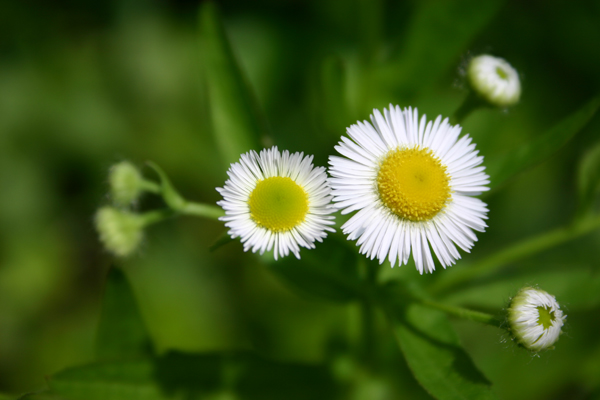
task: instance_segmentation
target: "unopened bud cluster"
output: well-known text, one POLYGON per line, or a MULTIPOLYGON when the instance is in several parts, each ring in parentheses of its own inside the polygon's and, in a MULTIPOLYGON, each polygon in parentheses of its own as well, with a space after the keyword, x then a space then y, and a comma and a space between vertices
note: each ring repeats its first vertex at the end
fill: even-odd
POLYGON ((508 321, 511 334, 516 342, 528 349, 536 352, 547 349, 551 349, 560 336, 562 327, 566 318, 555 298, 555 297, 542 290, 531 287, 525 287, 518 292, 512 299, 508 311, 508 321))
POLYGON ((139 197, 142 191, 142 185, 143 179, 138 169, 131 163, 127 161, 123 161, 111 167, 109 174, 110 195, 115 204, 121 206, 126 206, 136 201, 139 197))
POLYGON ((109 185, 109 196, 113 205, 100 208, 95 215, 95 224, 101 242, 107 251, 118 257, 125 257, 135 253, 143 238, 144 218, 130 210, 130 206, 136 202, 143 191, 144 179, 136 166, 126 160, 116 164, 110 168, 108 179, 109 185))
POLYGON ((108 206, 99 209, 96 214, 95 221, 100 240, 106 249, 115 255, 121 257, 125 257, 131 254, 137 249, 143 238, 143 221, 139 215, 131 212, 108 206))

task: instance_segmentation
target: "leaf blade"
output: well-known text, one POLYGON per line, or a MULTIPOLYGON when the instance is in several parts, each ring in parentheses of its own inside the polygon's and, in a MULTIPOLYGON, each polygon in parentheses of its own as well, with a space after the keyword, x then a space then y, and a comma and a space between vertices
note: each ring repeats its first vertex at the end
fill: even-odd
POLYGON ((208 90, 210 99, 210 109, 214 136, 221 155, 228 166, 239 159, 240 155, 252 149, 257 150, 261 148, 260 136, 266 133, 266 124, 260 112, 254 95, 236 60, 226 34, 216 5, 211 1, 201 4, 199 15, 199 23, 200 39, 208 90))
POLYGON ((417 8, 413 13, 410 24, 403 38, 404 45, 396 58, 379 73, 382 85, 391 82, 409 99, 414 98, 418 92, 429 87, 457 62, 460 56, 467 48, 470 42, 479 31, 484 28, 501 7, 504 1, 498 0, 481 2, 476 0, 448 1, 428 1, 415 3, 417 8))
POLYGON ((563 146, 582 129, 583 129, 600 108, 600 96, 596 96, 582 107, 562 120, 556 125, 548 131, 529 142, 522 145, 512 152, 489 158, 486 163, 486 170, 490 177, 491 182, 490 187, 493 189, 500 186, 519 173, 545 160, 557 151, 563 146))
POLYGON ((394 334, 410 368, 418 382, 434 397, 441 400, 474 399, 497 399, 496 395, 491 391, 491 384, 487 379, 477 368, 471 359, 461 346, 457 336, 444 313, 413 303, 396 311, 392 317, 394 334))
POLYGON ((107 278, 100 321, 98 328, 96 342, 96 358, 100 360, 109 359, 123 359, 149 355, 151 351, 150 337, 143 321, 133 292, 123 271, 118 268, 110 268, 107 278))

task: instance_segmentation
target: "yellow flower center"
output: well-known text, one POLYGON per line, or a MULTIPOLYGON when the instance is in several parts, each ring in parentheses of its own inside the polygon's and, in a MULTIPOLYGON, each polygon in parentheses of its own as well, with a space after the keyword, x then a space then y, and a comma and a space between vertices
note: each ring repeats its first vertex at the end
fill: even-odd
POLYGON ((434 154, 428 148, 421 148, 417 147, 391 150, 381 164, 377 178, 378 190, 381 200, 392 212, 401 217, 413 221, 422 221, 431 219, 444 208, 451 195, 448 176, 446 168, 434 154))
POLYGON ((258 225, 275 232, 281 232, 290 230, 305 220, 306 215, 308 211, 308 196, 304 189, 295 182, 290 177, 271 177, 258 182, 255 188, 250 195, 248 202, 250 209, 251 217, 258 225))
POLYGON ((551 328, 552 324, 555 320, 555 316, 553 310, 551 313, 550 308, 551 307, 545 307, 539 306, 538 308, 537 306, 538 314, 538 325, 542 325, 544 330, 547 330, 550 326, 551 328))

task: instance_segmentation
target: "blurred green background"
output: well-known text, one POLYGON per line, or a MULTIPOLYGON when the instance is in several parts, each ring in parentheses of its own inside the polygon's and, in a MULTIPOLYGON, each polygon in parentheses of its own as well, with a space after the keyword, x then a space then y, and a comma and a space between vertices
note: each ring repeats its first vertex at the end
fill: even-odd
MULTIPOLYGON (((220 199, 214 187, 223 186, 228 166, 218 154, 212 132, 211 107, 198 32, 198 1, 46 1, 0 2, 0 226, 0 392, 18 393, 42 387, 45 377, 65 368, 91 361, 105 275, 114 259, 102 250, 93 227, 94 210, 108 202, 106 176, 111 164, 127 158, 142 167, 147 160, 158 162, 186 198, 211 204, 220 199)), ((231 46, 265 116, 271 141, 283 149, 314 154, 316 165, 324 165, 347 125, 390 103, 416 107, 431 118, 451 115, 468 94, 461 73, 469 56, 487 52, 507 59, 521 74, 523 90, 522 102, 509 111, 480 109, 465 120, 462 131, 471 134, 483 156, 500 153, 538 136, 600 91, 600 2, 518 1, 390 1, 344 0, 284 1, 218 1, 231 46)), ((323 302, 280 282, 235 242, 210 254, 208 248, 224 230, 222 223, 182 217, 150 228, 140 254, 118 264, 126 270, 157 350, 210 351, 224 349, 254 349, 267 356, 285 360, 323 362, 336 342, 351 344, 356 340, 358 306, 323 302)), ((599 279, 599 233, 594 233, 513 265, 488 281, 447 300, 497 313, 520 286, 536 284, 556 296, 568 315, 566 331, 554 351, 535 357, 513 345, 500 330, 461 321, 454 322, 467 350, 504 399, 577 399, 600 395, 600 292, 579 292, 579 283, 599 279)), ((486 198, 490 206, 489 227, 464 263, 521 239, 568 223, 576 209, 575 178, 579 158, 600 139, 600 118, 596 118, 554 157, 519 177, 486 198)), ((426 397, 400 360, 397 371, 400 386, 409 396, 426 397)), ((412 279, 418 275, 412 266, 383 270, 387 279, 412 279)), ((420 278, 426 282, 465 266, 461 261, 451 269, 420 278)), ((139 205, 142 210, 162 205, 149 195, 139 205)), ((369 390, 379 391, 377 380, 369 390)))

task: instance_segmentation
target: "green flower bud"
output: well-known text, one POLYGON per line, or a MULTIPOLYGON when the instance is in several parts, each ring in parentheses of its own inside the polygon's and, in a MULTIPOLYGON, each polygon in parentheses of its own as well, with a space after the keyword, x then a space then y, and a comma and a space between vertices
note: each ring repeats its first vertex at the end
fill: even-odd
POLYGON ((508 321, 511 334, 518 343, 529 350, 536 351, 551 349, 553 345, 558 339, 563 325, 566 318, 555 299, 555 297, 542 290, 529 287, 525 287, 518 292, 512 299, 508 311, 508 321))
POLYGON ((138 169, 131 163, 127 161, 123 161, 111 167, 109 174, 109 180, 111 197, 115 204, 121 206, 126 206, 137 200, 143 189, 143 179, 138 169))
POLYGON ((482 55, 472 58, 467 68, 467 78, 470 85, 476 94, 487 102, 496 107, 508 107, 516 104, 519 100, 521 92, 521 87, 518 73, 510 64, 503 59, 487 55, 482 55))
POLYGON ((131 255, 139 246, 143 237, 143 229, 145 222, 141 216, 130 212, 120 210, 113 207, 103 207, 98 210, 95 217, 95 223, 99 236, 101 242, 108 251, 119 257, 125 257, 131 255))

